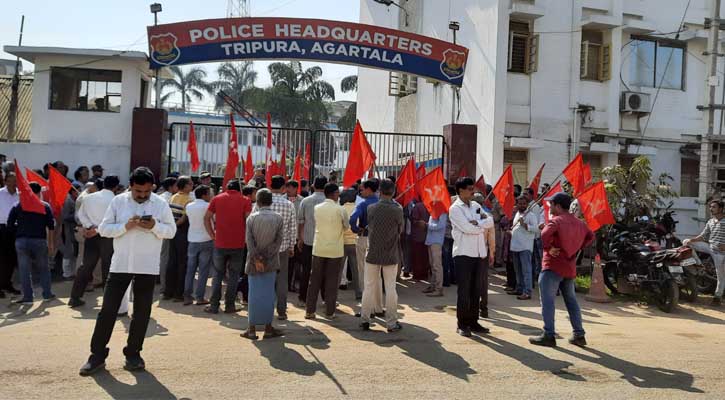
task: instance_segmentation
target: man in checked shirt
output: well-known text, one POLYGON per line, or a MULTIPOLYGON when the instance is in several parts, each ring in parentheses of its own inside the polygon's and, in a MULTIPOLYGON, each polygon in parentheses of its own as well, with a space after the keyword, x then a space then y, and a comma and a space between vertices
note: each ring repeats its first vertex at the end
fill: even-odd
POLYGON ((705 228, 700 235, 691 239, 684 240, 683 244, 697 251, 704 252, 710 254, 716 269, 717 279, 717 285, 712 303, 715 306, 720 306, 723 293, 725 289, 725 217, 724 208, 725 204, 720 200, 711 200, 708 205, 712 217, 707 223, 705 228))

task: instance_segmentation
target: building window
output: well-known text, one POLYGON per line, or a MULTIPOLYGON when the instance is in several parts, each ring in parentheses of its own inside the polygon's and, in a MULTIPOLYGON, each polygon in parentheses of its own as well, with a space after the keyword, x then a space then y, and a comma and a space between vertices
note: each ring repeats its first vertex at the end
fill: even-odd
POLYGON ((510 21, 509 30, 508 72, 516 72, 529 74, 535 72, 538 67, 538 46, 539 36, 531 33, 529 22, 510 21))
POLYGON ((630 57, 630 84, 643 87, 657 87, 684 90, 685 53, 686 45, 682 42, 672 40, 635 37, 630 45, 632 49, 630 57))
POLYGON ((610 79, 610 44, 603 44, 603 32, 599 31, 588 31, 584 30, 582 34, 580 66, 580 78, 584 80, 605 81, 610 79))
POLYGON ((583 161, 585 164, 589 164, 591 172, 592 177, 592 181, 596 181, 601 180, 602 170, 602 158, 601 154, 582 153, 583 157, 583 161))
POLYGON ((62 110, 91 111, 120 112, 121 102, 121 83, 122 75, 121 71, 88 69, 52 67, 51 72, 51 84, 50 109, 62 110))
POLYGON ((528 155, 527 151, 515 150, 504 150, 504 165, 511 165, 515 183, 524 187, 528 186, 528 155))
POLYGON ((681 164, 680 197, 698 197, 699 193, 699 160, 686 158, 681 158, 681 164))

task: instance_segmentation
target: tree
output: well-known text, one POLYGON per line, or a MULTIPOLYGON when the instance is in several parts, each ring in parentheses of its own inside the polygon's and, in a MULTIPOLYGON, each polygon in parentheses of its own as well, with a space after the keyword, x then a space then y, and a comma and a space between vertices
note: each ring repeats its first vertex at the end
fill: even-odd
MULTIPOLYGON (((243 107, 248 103, 255 89, 255 85, 258 74, 253 69, 253 63, 250 61, 245 61, 241 63, 223 63, 217 68, 218 80, 211 84, 215 91, 223 90, 227 94, 243 107)), ((220 110, 226 108, 226 103, 220 98, 215 95, 215 109, 220 110)))
POLYGON ((645 156, 639 156, 633 160, 631 167, 627 168, 620 165, 604 168, 602 172, 602 178, 605 182, 609 203, 617 222, 628 225, 634 223, 636 216, 650 215, 653 211, 671 206, 673 201, 666 201, 677 197, 677 193, 672 190, 671 183, 673 179, 669 174, 663 173, 658 176, 656 181, 652 181, 652 171, 650 159, 645 156))
POLYGON ((164 80, 161 84, 161 92, 168 88, 170 91, 161 97, 162 104, 175 94, 181 95, 181 105, 183 110, 187 111, 187 104, 191 104, 192 97, 199 101, 203 99, 203 92, 212 92, 213 86, 205 81, 207 75, 206 71, 198 67, 191 68, 186 72, 178 66, 172 66, 168 68, 174 76, 174 78, 164 80))
MULTIPOLYGON (((342 130, 353 130, 356 122, 356 101, 350 105, 346 111, 345 115, 341 117, 338 121, 338 128, 342 130)), ((358 87, 358 79, 357 75, 352 75, 344 78, 341 82, 341 90, 345 93, 352 91, 357 91, 358 87)))

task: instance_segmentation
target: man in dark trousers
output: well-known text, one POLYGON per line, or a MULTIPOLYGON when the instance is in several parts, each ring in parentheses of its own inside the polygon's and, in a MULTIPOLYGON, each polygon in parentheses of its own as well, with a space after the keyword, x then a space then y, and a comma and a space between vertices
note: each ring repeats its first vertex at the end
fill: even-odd
POLYGON ((123 350, 126 360, 124 368, 129 371, 145 369, 145 362, 140 356, 150 316, 156 278, 159 274, 159 265, 162 240, 173 238, 176 232, 176 225, 168 204, 160 197, 152 193, 154 181, 153 173, 147 167, 140 167, 132 172, 130 179, 130 190, 114 198, 98 228, 99 235, 112 239, 115 251, 103 297, 102 308, 98 315, 91 342, 91 355, 86 363, 80 370, 80 375, 85 376, 90 375, 104 367, 109 350, 106 346, 109 342, 121 303, 129 284, 133 281, 133 318, 130 325, 127 345, 123 350))
POLYGON ((586 346, 585 332, 583 328, 581 313, 576 297, 575 290, 576 265, 577 253, 583 248, 590 245, 594 239, 594 235, 587 225, 569 212, 571 197, 565 193, 560 192, 544 200, 551 201, 550 214, 553 216, 545 226, 541 234, 544 253, 542 265, 542 271, 539 277, 539 287, 544 325, 544 333, 540 336, 528 339, 534 345, 556 347, 555 330, 555 300, 557 291, 560 290, 569 314, 571 324, 573 328, 573 336, 569 339, 569 343, 579 346, 586 346))

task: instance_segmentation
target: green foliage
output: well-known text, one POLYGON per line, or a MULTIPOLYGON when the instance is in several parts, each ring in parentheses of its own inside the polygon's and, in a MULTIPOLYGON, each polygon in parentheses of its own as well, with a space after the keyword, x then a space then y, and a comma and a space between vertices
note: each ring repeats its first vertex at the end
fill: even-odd
MULTIPOLYGON (((224 63, 218 66, 217 72, 219 79, 212 83, 213 89, 216 91, 222 90, 231 97, 239 104, 245 108, 250 98, 257 89, 255 85, 258 74, 253 69, 253 63, 250 61, 245 61, 241 63, 224 63)), ((226 108, 226 103, 219 97, 215 95, 215 109, 221 110, 226 108)))
POLYGON ((353 130, 357 119, 356 116, 356 103, 352 103, 348 108, 345 114, 338 121, 337 126, 338 124, 338 129, 343 130, 353 130))
POLYGON ((161 103, 168 101, 171 96, 178 93, 181 97, 182 108, 185 112, 188 104, 190 104, 193 98, 199 101, 203 99, 203 92, 211 92, 214 86, 205 81, 207 74, 204 69, 197 67, 190 68, 185 71, 180 66, 172 66, 168 68, 174 76, 173 78, 164 80, 161 84, 161 92, 168 88, 170 90, 160 98, 161 103))
POLYGON ((672 177, 667 173, 660 174, 653 182, 651 162, 645 155, 635 158, 630 168, 619 165, 602 169, 602 179, 604 180, 609 202, 617 222, 625 224, 632 224, 635 218, 642 215, 647 215, 651 216, 654 211, 672 206, 671 198, 677 198, 677 193, 671 188, 672 177))

